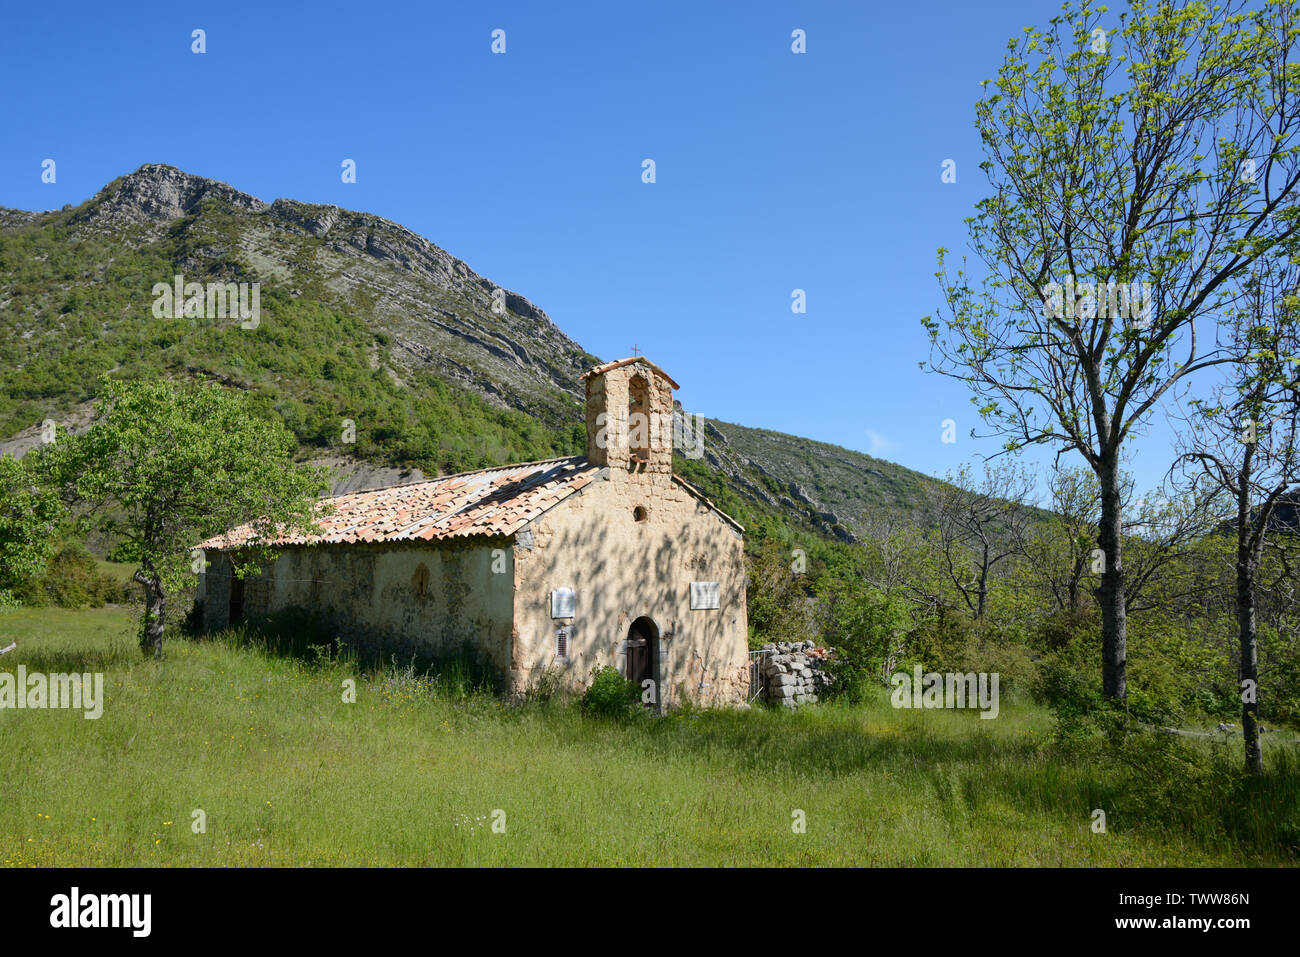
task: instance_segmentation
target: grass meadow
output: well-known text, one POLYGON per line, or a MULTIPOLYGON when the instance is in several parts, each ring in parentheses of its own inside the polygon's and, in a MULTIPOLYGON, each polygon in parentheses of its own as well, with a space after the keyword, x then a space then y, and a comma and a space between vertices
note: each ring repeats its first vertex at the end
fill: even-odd
POLYGON ((1108 866, 1293 865, 1300 861, 1300 755, 1283 734, 1265 737, 1267 775, 1249 782, 1238 773, 1240 744, 1145 735, 1128 748, 1054 740, 1051 715, 1033 704, 1004 701, 997 720, 980 720, 977 712, 894 710, 885 691, 864 706, 824 705, 802 711, 688 711, 622 722, 585 717, 572 702, 555 699, 516 705, 395 667, 364 674, 353 662, 283 655, 234 635, 169 642, 162 663, 143 657, 135 646, 136 621, 126 608, 0 610, 0 648, 17 639, 20 647, 0 659, 2 671, 105 672, 106 703, 98 721, 74 711, 0 710, 0 862, 7 866, 878 865, 1108 866), (1094 809, 1106 811, 1106 833, 1093 830, 1094 809), (346 680, 355 680, 356 703, 342 701, 346 680), (205 833, 192 829, 196 809, 206 818, 205 833))

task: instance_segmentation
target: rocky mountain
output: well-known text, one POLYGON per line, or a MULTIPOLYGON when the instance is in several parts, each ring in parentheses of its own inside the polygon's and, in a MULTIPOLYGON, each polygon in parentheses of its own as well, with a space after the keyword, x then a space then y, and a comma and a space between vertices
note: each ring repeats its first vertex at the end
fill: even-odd
MULTIPOLYGON (((0 351, 0 449, 17 455, 36 442, 41 422, 50 417, 75 429, 84 424, 101 373, 201 376, 255 392, 298 434, 305 455, 336 466, 340 490, 384 484, 422 474, 579 452, 583 444, 579 373, 600 361, 563 333, 543 310, 518 293, 503 289, 430 241, 391 221, 369 214, 282 198, 268 203, 224 184, 152 163, 112 182, 84 204, 42 214, 0 208, 0 351), (186 283, 260 283, 263 320, 251 331, 232 319, 159 318, 153 289, 180 274, 186 283)), ((705 461, 683 467, 741 511, 774 516, 848 542, 869 534, 883 517, 924 514, 929 477, 852 451, 770 431, 717 422, 707 429, 705 461)))
POLYGON ((576 376, 594 359, 560 331, 543 311, 521 295, 504 290, 434 244, 398 224, 373 215, 279 198, 269 204, 223 184, 160 165, 150 165, 112 182, 68 218, 74 235, 96 234, 137 243, 160 239, 175 229, 184 235, 190 254, 176 266, 185 273, 216 272, 219 277, 286 283, 300 296, 309 288, 316 298, 342 304, 366 300, 368 319, 391 334, 395 364, 429 368, 447 381, 465 385, 489 399, 526 411, 562 392, 577 397, 576 376))
POLYGON ((795 436, 723 422, 707 423, 703 460, 724 477, 730 488, 762 509, 787 516, 808 527, 851 544, 899 521, 928 525, 933 521, 934 507, 930 493, 940 484, 933 478, 859 452, 795 436))

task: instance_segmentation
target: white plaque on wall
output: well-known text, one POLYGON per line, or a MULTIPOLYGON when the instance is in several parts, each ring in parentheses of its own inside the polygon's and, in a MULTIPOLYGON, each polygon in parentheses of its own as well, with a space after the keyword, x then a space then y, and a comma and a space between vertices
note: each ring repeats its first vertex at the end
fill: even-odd
POLYGON ((691 598, 691 610, 720 609, 720 582, 692 582, 690 586, 691 598))
POLYGON ((571 589, 556 589, 551 592, 551 618, 556 619, 574 618, 575 614, 575 590, 571 589))

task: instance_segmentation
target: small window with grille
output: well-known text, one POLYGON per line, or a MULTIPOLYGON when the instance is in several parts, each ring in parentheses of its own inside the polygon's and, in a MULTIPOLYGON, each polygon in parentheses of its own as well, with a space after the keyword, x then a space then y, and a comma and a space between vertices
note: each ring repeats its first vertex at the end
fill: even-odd
POLYGON ((570 651, 571 627, 565 627, 555 630, 555 658, 562 660, 568 660, 570 651))

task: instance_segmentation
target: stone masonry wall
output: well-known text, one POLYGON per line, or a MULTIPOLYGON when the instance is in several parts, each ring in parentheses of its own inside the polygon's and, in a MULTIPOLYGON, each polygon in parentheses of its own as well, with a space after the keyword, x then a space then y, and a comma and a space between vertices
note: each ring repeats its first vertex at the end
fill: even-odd
POLYGON ((792 708, 801 705, 815 703, 834 679, 826 667, 826 650, 817 648, 812 641, 790 643, 786 642, 764 645, 761 650, 766 653, 762 658, 760 666, 764 679, 764 698, 768 704, 792 708))

